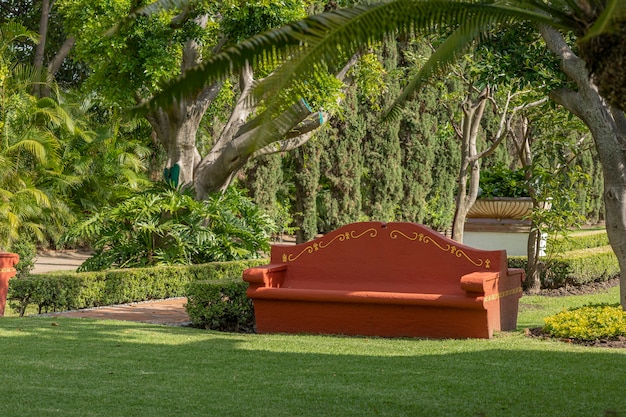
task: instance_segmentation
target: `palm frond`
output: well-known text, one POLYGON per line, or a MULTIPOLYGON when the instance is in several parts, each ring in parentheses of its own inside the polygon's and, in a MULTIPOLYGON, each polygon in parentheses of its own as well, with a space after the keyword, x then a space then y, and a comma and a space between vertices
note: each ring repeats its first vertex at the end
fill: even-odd
MULTIPOLYGON (((284 63, 257 85, 256 91, 258 99, 276 96, 276 91, 285 91, 294 85, 295 81, 304 79, 322 68, 338 68, 357 52, 373 42, 379 41, 390 34, 401 32, 414 32, 431 31, 446 27, 454 28, 466 23, 470 17, 479 23, 490 15, 490 21, 505 20, 513 18, 547 24, 560 28, 566 27, 567 23, 539 11, 524 7, 515 7, 507 2, 487 3, 475 0, 454 1, 438 0, 395 0, 372 4, 365 4, 312 16, 302 20, 255 36, 207 59, 201 64, 189 70, 179 78, 163 86, 160 93, 136 110, 142 112, 167 107, 181 97, 192 95, 204 86, 222 79, 239 70, 249 62, 255 65, 266 62, 284 63)), ((268 115, 279 106, 270 102, 268 115)))
POLYGON ((35 43, 39 43, 39 36, 36 32, 31 31, 20 23, 13 20, 0 23, 0 55, 3 55, 6 49, 16 41, 24 39, 28 39, 35 43))
POLYGON ((43 83, 45 80, 45 76, 43 70, 35 69, 32 65, 24 64, 16 64, 11 72, 11 76, 9 80, 9 87, 15 90, 27 90, 31 87, 43 83))
POLYGON ((16 142, 10 145, 6 150, 6 154, 14 154, 20 151, 26 151, 40 162, 49 166, 58 163, 58 149, 59 145, 58 140, 53 133, 46 129, 35 129, 31 128, 24 132, 22 136, 17 138, 16 142))
POLYGON ((626 21, 626 2, 623 0, 606 0, 606 4, 604 9, 597 19, 581 40, 583 42, 588 40, 593 37, 597 36, 604 33, 612 32, 618 29, 618 24, 626 21))
POLYGON ((49 97, 45 97, 38 100, 36 105, 37 113, 41 115, 54 126, 61 126, 63 127, 73 134, 75 129, 75 125, 72 116, 65 111, 56 101, 49 97))
POLYGON ((470 43, 479 36, 481 32, 481 28, 474 25, 465 25, 446 38, 446 39, 434 52, 395 100, 387 111, 383 118, 385 120, 396 120, 400 115, 401 107, 413 93, 427 82, 434 75, 441 72, 450 67, 469 46, 470 43))

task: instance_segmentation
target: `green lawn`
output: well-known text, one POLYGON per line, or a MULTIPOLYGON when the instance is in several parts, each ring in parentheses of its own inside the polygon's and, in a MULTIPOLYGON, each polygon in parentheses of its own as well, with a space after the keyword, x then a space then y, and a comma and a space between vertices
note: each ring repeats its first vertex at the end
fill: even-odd
POLYGON ((519 332, 500 334, 492 340, 403 340, 309 336, 223 334, 188 328, 177 328, 124 322, 50 318, 25 318, 7 317, 0 319, 0 365, 2 416, 309 416, 626 416, 626 351, 583 347, 555 341, 525 338, 522 328, 541 326, 541 318, 562 308, 592 302, 616 302, 617 288, 607 293, 590 297, 523 297, 519 332))

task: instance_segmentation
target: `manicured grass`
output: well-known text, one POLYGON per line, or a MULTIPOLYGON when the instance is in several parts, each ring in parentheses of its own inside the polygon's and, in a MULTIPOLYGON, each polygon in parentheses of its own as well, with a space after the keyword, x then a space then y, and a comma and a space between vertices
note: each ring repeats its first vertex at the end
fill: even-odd
MULTIPOLYGON (((564 298, 524 297, 519 332, 504 333, 491 340, 433 340, 225 334, 198 330, 121 322, 50 318, 0 318, 0 377, 2 381, 2 416, 323 416, 626 416, 625 375, 626 351, 583 347, 555 341, 525 338, 522 327, 541 326, 541 314, 560 311, 561 307, 586 304, 590 297, 564 298)), ((595 297, 615 303, 616 295, 609 293, 595 297)))
POLYGON ((518 317, 518 328, 524 328, 541 327, 544 325, 543 318, 557 313, 565 309, 582 306, 588 304, 615 304, 619 303, 619 287, 614 287, 606 291, 599 292, 595 294, 580 296, 554 297, 532 296, 524 296, 520 301, 520 313, 518 317))

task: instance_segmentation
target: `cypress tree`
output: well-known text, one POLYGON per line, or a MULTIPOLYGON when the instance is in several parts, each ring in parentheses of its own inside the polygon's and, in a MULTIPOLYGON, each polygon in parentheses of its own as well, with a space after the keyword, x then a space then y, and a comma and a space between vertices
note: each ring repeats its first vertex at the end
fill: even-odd
POLYGON ((289 190, 286 189, 286 184, 284 180, 282 163, 283 157, 281 154, 271 154, 262 156, 251 161, 246 165, 238 179, 240 185, 248 190, 248 195, 252 198, 254 202, 264 210, 276 224, 280 234, 289 227, 290 220, 288 215, 289 209, 289 190))
POLYGON ((290 153, 289 163, 290 167, 289 171, 294 185, 294 196, 293 214, 294 226, 296 230, 296 242, 299 243, 305 242, 314 238, 318 231, 317 212, 317 198, 320 175, 320 156, 323 150, 318 139, 312 139, 303 146, 290 153))
POLYGON ((386 76, 385 84, 386 88, 380 103, 370 104, 363 96, 359 102, 364 113, 367 130, 362 142, 363 166, 363 173, 361 183, 363 213, 372 220, 391 221, 396 219, 403 197, 402 174, 402 155, 399 135, 400 119, 381 124, 380 108, 388 108, 400 92, 398 76, 396 70, 398 58, 396 39, 389 39, 384 42, 379 54, 379 58, 383 64, 386 76))
POLYGON ((333 119, 326 128, 318 136, 320 143, 324 150, 321 154, 320 167, 320 192, 318 199, 319 231, 324 233, 349 223, 357 221, 361 218, 361 193, 360 184, 363 167, 363 159, 361 154, 362 140, 365 135, 366 124, 364 116, 360 112, 357 96, 354 88, 349 88, 343 101, 344 111, 342 115, 333 119))

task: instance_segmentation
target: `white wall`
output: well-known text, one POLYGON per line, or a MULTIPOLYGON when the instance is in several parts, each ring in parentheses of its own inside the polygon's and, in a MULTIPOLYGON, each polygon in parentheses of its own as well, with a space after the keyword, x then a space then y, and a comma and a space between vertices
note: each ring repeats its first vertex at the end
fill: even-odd
MULTIPOLYGON (((463 244, 480 249, 491 250, 498 250, 505 249, 508 256, 527 256, 528 232, 479 232, 465 231, 463 244)), ((544 236, 541 246, 540 256, 544 256, 546 240, 544 236)))

